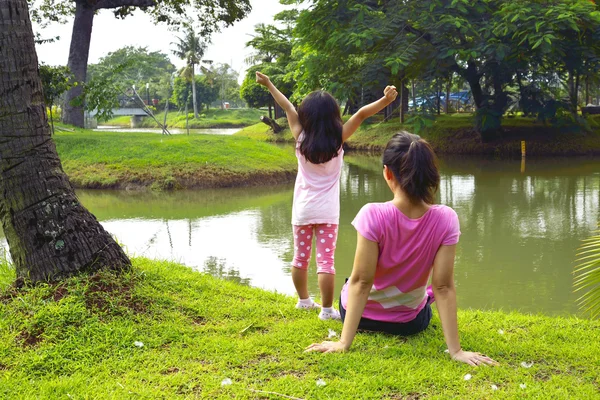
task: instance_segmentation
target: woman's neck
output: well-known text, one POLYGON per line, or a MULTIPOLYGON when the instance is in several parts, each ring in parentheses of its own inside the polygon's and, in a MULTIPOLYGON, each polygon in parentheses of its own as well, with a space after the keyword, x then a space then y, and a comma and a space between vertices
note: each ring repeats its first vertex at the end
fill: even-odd
POLYGON ((431 206, 422 201, 417 202, 413 202, 403 191, 394 192, 394 198, 392 202, 404 215, 411 219, 417 219, 421 217, 429 210, 430 207, 431 206))

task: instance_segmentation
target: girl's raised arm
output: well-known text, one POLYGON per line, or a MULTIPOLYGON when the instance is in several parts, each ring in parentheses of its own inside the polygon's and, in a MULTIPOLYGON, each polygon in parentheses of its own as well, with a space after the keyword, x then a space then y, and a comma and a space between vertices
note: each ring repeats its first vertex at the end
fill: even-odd
POLYGON ((376 114, 394 101, 398 94, 395 86, 387 86, 384 91, 384 97, 377 101, 363 107, 356 113, 344 124, 342 137, 344 142, 351 137, 363 122, 368 118, 376 114))
POLYGON ((495 365, 497 364, 494 360, 479 353, 465 351, 461 349, 458 331, 457 316, 456 293, 453 275, 456 250, 456 245, 450 246, 441 246, 435 258, 432 279, 432 285, 444 335, 450 355, 453 360, 459 361, 473 366, 477 366, 482 364, 495 365))
POLYGON ((295 139, 297 139, 302 131, 302 126, 300 125, 298 115, 296 110, 292 103, 278 90, 270 80, 269 77, 257 71, 256 74, 256 82, 266 87, 270 92, 274 99, 286 113, 290 128, 295 139))

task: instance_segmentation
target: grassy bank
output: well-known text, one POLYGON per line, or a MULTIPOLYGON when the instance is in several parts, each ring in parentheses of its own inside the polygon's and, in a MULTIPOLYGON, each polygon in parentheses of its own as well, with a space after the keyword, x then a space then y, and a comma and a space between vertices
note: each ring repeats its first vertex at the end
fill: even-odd
POLYGON ((174 135, 169 137, 150 133, 129 133, 95 132, 77 129, 74 133, 66 132, 58 132, 54 137, 63 166, 75 187, 90 188, 128 188, 151 187, 161 189, 223 187, 272 184, 292 181, 295 176, 296 161, 291 151, 247 138, 217 135, 174 135))
MULTIPOLYGON (((189 113, 188 119, 189 129, 220 128, 237 128, 252 125, 257 123, 262 115, 268 115, 268 111, 266 112, 255 109, 231 109, 227 110, 213 109, 201 111, 198 119, 194 119, 193 112, 189 113)), ((185 114, 173 111, 167 114, 167 126, 171 128, 175 128, 186 129, 185 114)), ((103 125, 120 126, 129 127, 131 117, 127 116, 115 118, 101 124, 103 125)), ((141 128, 157 128, 158 126, 153 119, 147 117, 142 120, 139 126, 141 128)), ((156 117, 162 124, 164 117, 164 112, 156 113, 156 117)))
MULTIPOLYGON (((439 154, 489 155, 507 157, 519 157, 521 153, 521 140, 527 141, 527 155, 534 156, 600 155, 600 123, 594 124, 594 133, 578 133, 569 128, 556 128, 547 126, 528 118, 504 118, 503 123, 504 132, 502 138, 489 143, 482 143, 479 135, 473 127, 472 115, 457 114, 456 115, 439 117, 432 126, 425 129, 419 134, 429 141, 439 154)), ((374 121, 362 126, 348 142, 348 148, 358 150, 370 150, 381 151, 389 139, 393 134, 402 130, 412 131, 412 127, 395 121, 380 122, 374 121)), ((280 142, 293 141, 291 133, 287 130, 279 134, 273 134, 265 124, 257 124, 246 128, 236 134, 268 142, 280 142)))
POLYGON ((501 362, 501 366, 474 368, 448 360, 437 314, 427 332, 404 339, 378 334, 359 334, 351 352, 344 354, 307 354, 302 351, 310 343, 327 339, 329 328, 340 333, 341 323, 319 321, 316 314, 294 309, 294 299, 210 277, 175 264, 136 258, 134 271, 120 278, 105 272, 89 278, 75 278, 58 285, 45 285, 18 291, 0 283, 0 397, 9 399, 116 398, 199 398, 280 399, 275 393, 306 399, 542 398, 563 399, 597 399, 600 383, 600 322, 507 313, 463 310, 458 314, 464 348, 476 348, 501 362), (523 361, 534 363, 529 369, 520 365, 523 361), (325 381, 325 386, 316 385, 319 380, 325 381), (222 385, 229 378, 233 384, 222 385))

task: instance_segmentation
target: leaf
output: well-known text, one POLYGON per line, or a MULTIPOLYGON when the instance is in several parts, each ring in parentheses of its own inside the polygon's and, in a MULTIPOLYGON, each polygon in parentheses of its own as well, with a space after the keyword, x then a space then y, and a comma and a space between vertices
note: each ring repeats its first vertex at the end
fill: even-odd
POLYGON ((542 39, 540 39, 536 42, 532 48, 532 50, 535 49, 541 45, 543 41, 543 37, 542 39))
POLYGON ((586 292, 577 300, 582 309, 591 313, 592 317, 594 318, 600 315, 600 303, 598 300, 600 297, 600 231, 596 231, 590 238, 583 241, 578 253, 576 262, 578 263, 573 270, 575 274, 574 285, 575 291, 582 291, 586 292))

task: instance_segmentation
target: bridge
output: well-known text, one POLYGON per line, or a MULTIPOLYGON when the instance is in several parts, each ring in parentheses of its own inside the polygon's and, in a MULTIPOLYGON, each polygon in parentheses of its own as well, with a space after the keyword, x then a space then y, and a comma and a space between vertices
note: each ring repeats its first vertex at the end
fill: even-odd
MULTIPOLYGON (((140 117, 143 116, 147 116, 147 115, 142 108, 137 107, 137 108, 133 107, 131 108, 116 108, 112 110, 112 114, 116 117, 121 116, 136 116, 140 117)), ((93 117, 92 118, 96 116, 97 112, 95 109, 94 111, 90 111, 87 113, 89 117, 93 117)))

